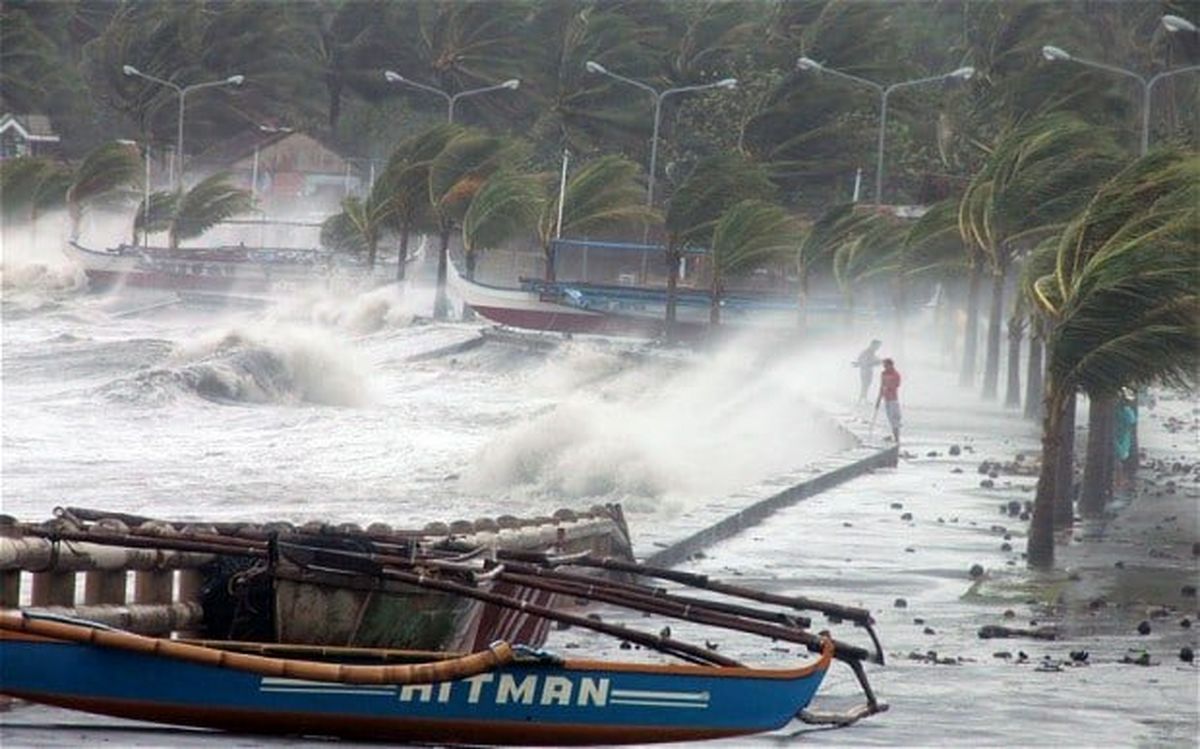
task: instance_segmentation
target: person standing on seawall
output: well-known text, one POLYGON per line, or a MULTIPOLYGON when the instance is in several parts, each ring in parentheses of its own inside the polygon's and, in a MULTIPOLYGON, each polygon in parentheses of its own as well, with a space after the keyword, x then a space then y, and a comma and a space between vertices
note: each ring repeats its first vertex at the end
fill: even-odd
POLYGON ((881 363, 876 354, 882 342, 878 340, 872 340, 867 348, 862 351, 851 364, 860 370, 860 388, 859 403, 866 402, 873 377, 873 369, 881 363))
POLYGON ((897 394, 901 383, 901 374, 895 369, 894 362, 890 357, 882 360, 883 369, 881 376, 880 388, 875 407, 877 411, 880 403, 884 404, 886 416, 891 427, 894 440, 899 445, 901 422, 901 412, 897 394))

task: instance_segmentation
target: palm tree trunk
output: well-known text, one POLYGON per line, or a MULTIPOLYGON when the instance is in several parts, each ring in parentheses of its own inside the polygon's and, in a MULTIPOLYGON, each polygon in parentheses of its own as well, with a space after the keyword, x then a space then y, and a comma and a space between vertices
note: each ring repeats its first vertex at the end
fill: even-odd
POLYGON ((446 320, 449 316, 449 302, 447 294, 448 252, 451 231, 449 225, 444 225, 440 233, 440 242, 438 260, 436 286, 433 315, 435 320, 446 320))
POLYGON ((713 276, 713 280, 710 291, 710 325, 714 328, 720 325, 720 317, 721 283, 718 271, 714 267, 713 276))
POLYGON ((1095 395, 1090 400, 1088 422, 1089 427, 1087 440, 1086 461, 1084 469, 1080 502, 1081 514, 1086 517, 1098 517, 1102 515, 1107 502, 1111 499, 1113 487, 1113 467, 1115 456, 1113 442, 1115 427, 1116 399, 1114 395, 1095 395))
POLYGON ((998 392, 998 385, 1000 349, 1004 291, 1007 278, 1007 264, 1003 263, 992 273, 992 293, 988 324, 983 389, 983 397, 987 399, 995 399, 998 392))
POLYGON ((376 263, 376 259, 378 248, 378 238, 374 236, 369 237, 367 242, 368 248, 368 266, 371 271, 374 271, 376 263))
POLYGON ((941 352, 944 362, 954 362, 957 356, 957 333, 956 324, 958 304, 956 286, 947 284, 943 286, 945 292, 935 311, 935 319, 940 332, 941 352))
POLYGON ((1008 333, 1007 382, 1005 404, 1006 408, 1015 409, 1021 407, 1020 383, 1020 356, 1024 334, 1025 322, 1015 314, 1009 321, 1008 333))
POLYGON ((82 208, 76 201, 69 201, 67 206, 69 219, 69 238, 72 240, 78 240, 80 233, 80 224, 82 216, 82 208))
POLYGON ((979 293, 981 282, 981 268, 978 259, 973 259, 970 267, 966 305, 966 324, 964 334, 964 342, 962 368, 960 374, 960 385, 968 386, 973 383, 976 370, 977 346, 977 334, 979 311, 979 293))
POLYGON ((548 246, 543 248, 545 257, 545 267, 544 280, 548 283, 554 283, 556 280, 555 251, 552 247, 548 246))
POLYGON ((408 253, 410 229, 411 220, 406 217, 403 221, 400 233, 400 242, 398 254, 396 281, 404 281, 406 277, 406 268, 408 253))
POLYGON ((797 310, 798 316, 797 322, 799 331, 802 337, 807 333, 808 323, 808 311, 807 304, 808 300, 809 282, 807 269, 807 265, 801 261, 799 272, 799 287, 797 304, 798 304, 797 310))
POLYGON ((1042 429, 1042 455, 1033 511, 1027 543, 1027 560, 1030 567, 1043 568, 1052 567, 1054 562, 1054 514, 1058 489, 1058 455, 1061 445, 1061 417, 1065 403, 1055 395, 1052 381, 1047 383, 1046 403, 1042 429))
POLYGON ((680 254, 672 249, 668 249, 666 261, 667 265, 667 292, 665 316, 665 332, 668 339, 673 338, 675 319, 676 321, 677 287, 678 273, 680 258, 680 254))
POLYGON ((1042 413, 1044 372, 1043 358, 1044 350, 1044 326, 1041 320, 1035 317, 1032 322, 1029 340, 1029 356, 1026 379, 1027 385, 1024 413, 1025 418, 1032 419, 1040 418, 1042 413))
POLYGON ((1077 395, 1073 392, 1063 398, 1063 406, 1060 417, 1059 449, 1057 454, 1056 475, 1057 494, 1054 505, 1053 523, 1055 528, 1069 527, 1072 523, 1074 516, 1073 499, 1076 487, 1074 454, 1075 448, 1075 432, 1077 395))
MULTIPOLYGON (((465 275, 467 279, 474 280, 477 263, 477 253, 471 249, 465 252, 465 275)), ((464 302, 463 306, 462 317, 463 321, 468 321, 473 320, 475 316, 473 311, 469 305, 464 302)))

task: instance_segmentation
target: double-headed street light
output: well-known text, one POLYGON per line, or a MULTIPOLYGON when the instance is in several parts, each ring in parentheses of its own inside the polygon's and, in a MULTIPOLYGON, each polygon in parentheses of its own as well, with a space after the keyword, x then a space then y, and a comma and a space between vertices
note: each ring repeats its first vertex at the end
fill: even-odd
POLYGON ((653 206, 656 165, 657 146, 663 100, 670 95, 716 88, 731 89, 736 88, 738 81, 734 78, 727 78, 713 83, 667 89, 660 92, 647 84, 613 73, 594 61, 587 61, 585 67, 588 72, 604 75, 644 90, 654 97, 655 105, 648 183, 647 206, 653 206))
POLYGON ((179 93, 179 105, 177 139, 176 151, 179 162, 177 173, 176 188, 182 190, 184 165, 183 153, 185 100, 188 93, 200 89, 227 85, 240 86, 246 78, 239 74, 230 76, 224 79, 182 87, 171 81, 165 80, 142 72, 130 65, 124 65, 122 69, 125 75, 140 77, 170 88, 179 93))
POLYGON ((410 80, 391 70, 386 70, 383 75, 388 82, 403 84, 438 95, 446 99, 447 103, 447 122, 453 123, 455 103, 458 99, 498 90, 516 90, 520 84, 520 79, 510 79, 498 84, 459 92, 453 95, 440 89, 410 80))
MULTIPOLYGON (((1185 72, 1200 71, 1200 65, 1187 66, 1161 72, 1151 77, 1147 78, 1134 71, 1107 64, 1078 57, 1056 46, 1048 45, 1042 47, 1043 58, 1052 62, 1071 62, 1127 76, 1137 81, 1142 86, 1142 126, 1140 146, 1140 153, 1144 155, 1149 147, 1151 98, 1154 85, 1164 78, 1185 72)), ((1162 25, 1170 32, 1197 32, 1197 27, 1186 19, 1171 15, 1166 15, 1162 17, 1162 25)))
POLYGON ((974 67, 965 66, 944 74, 904 81, 885 86, 876 82, 831 68, 808 57, 800 57, 797 62, 797 69, 804 71, 813 71, 826 73, 858 83, 869 86, 879 92, 881 99, 877 151, 877 160, 875 186, 875 205, 882 205, 886 124, 888 109, 888 100, 892 92, 898 89, 950 79, 967 81, 975 74, 974 67))

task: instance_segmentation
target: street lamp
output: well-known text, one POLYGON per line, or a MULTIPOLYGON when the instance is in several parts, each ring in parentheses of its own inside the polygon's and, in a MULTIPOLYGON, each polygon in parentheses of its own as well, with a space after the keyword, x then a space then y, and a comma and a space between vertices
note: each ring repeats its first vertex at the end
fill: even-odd
POLYGON ((898 89, 949 79, 967 81, 975 74, 974 67, 966 66, 944 74, 904 81, 885 86, 876 82, 834 69, 807 57, 802 57, 797 60, 797 69, 804 71, 823 72, 858 83, 869 86, 879 92, 881 98, 880 119, 878 134, 876 175, 875 186, 875 206, 882 205, 886 122, 888 110, 888 100, 892 92, 898 89))
MULTIPOLYGON (((1142 86, 1142 126, 1140 148, 1140 154, 1146 154, 1149 146, 1151 99, 1154 85, 1161 79, 1181 73, 1200 70, 1200 65, 1187 66, 1161 72, 1149 78, 1145 77, 1134 71, 1099 62, 1077 57, 1059 47, 1048 45, 1042 47, 1043 57, 1049 62, 1071 62, 1127 76, 1137 81, 1142 86)), ((1163 25, 1169 32, 1196 31, 1197 27, 1187 20, 1177 16, 1165 15, 1162 19, 1163 25)))
POLYGON ((179 108, 176 152, 179 163, 176 188, 182 190, 184 165, 183 152, 185 103, 186 96, 189 92, 201 89, 226 85, 240 86, 246 78, 239 74, 230 76, 225 79, 181 87, 175 83, 142 72, 130 65, 124 65, 122 69, 125 76, 137 76, 171 88, 179 94, 179 108))
POLYGON ((1168 15, 1162 16, 1162 24, 1169 32, 1188 32, 1195 33, 1199 30, 1196 25, 1184 18, 1174 15, 1168 15))
POLYGON ((648 180, 647 206, 653 206, 656 165, 657 146, 663 100, 670 95, 716 88, 729 89, 736 88, 738 81, 734 78, 727 78, 713 83, 667 89, 661 92, 644 83, 613 73, 594 61, 587 61, 585 65, 586 70, 591 73, 605 75, 648 92, 655 100, 655 105, 651 151, 648 180))
POLYGON ((447 100, 447 121, 452 124, 454 120, 454 110, 455 104, 458 99, 474 95, 503 89, 516 90, 520 84, 520 79, 509 79, 499 84, 463 91, 452 95, 440 89, 410 80, 391 70, 386 70, 384 74, 385 79, 392 83, 400 83, 441 96, 447 100))

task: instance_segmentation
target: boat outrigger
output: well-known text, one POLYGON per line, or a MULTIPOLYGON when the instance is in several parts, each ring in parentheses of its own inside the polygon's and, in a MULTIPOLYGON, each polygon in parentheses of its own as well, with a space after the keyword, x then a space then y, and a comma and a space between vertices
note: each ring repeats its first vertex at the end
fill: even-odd
MULTIPOLYGON (((349 545, 294 532, 272 532, 265 541, 236 542, 218 534, 193 532, 158 542, 176 554, 221 553, 249 555, 275 570, 277 560, 288 559, 288 580, 319 574, 327 586, 343 580, 348 591, 369 588, 381 594, 420 591, 482 603, 543 621, 589 629, 687 662, 679 665, 568 659, 519 643, 496 641, 468 652, 435 652, 392 648, 141 635, 38 607, 0 612, 0 692, 21 699, 112 716, 229 731, 416 742, 507 744, 617 744, 718 738, 774 730, 798 717, 809 722, 847 724, 887 708, 875 698, 866 678, 863 661, 884 661, 868 610, 754 590, 687 573, 590 553, 567 553, 486 547, 453 536, 427 546, 370 540, 364 533, 349 545), (505 593, 518 587, 577 603, 594 602, 798 644, 816 656, 808 662, 784 668, 750 668, 707 645, 703 647, 672 639, 669 632, 653 634, 505 593), (833 660, 849 665, 866 695, 865 704, 844 713, 822 714, 807 710, 833 660), (797 611, 821 611, 832 621, 849 621, 869 633, 873 652, 809 630, 812 621, 797 611), (670 582, 670 587, 638 583, 637 579, 670 582), (686 593, 685 587, 705 591, 705 598, 686 593)), ((87 544, 142 549, 129 535, 115 535, 106 543, 93 533, 87 544)), ((56 538, 61 545, 79 544, 64 531, 56 538)))
POLYGON ((80 265, 94 290, 104 290, 121 286, 146 287, 174 290, 214 292, 277 293, 298 290, 315 284, 360 285, 370 280, 366 267, 349 263, 347 259, 326 251, 290 248, 256 248, 239 245, 208 248, 171 248, 122 244, 110 250, 95 250, 71 240, 66 247, 66 255, 80 265))

